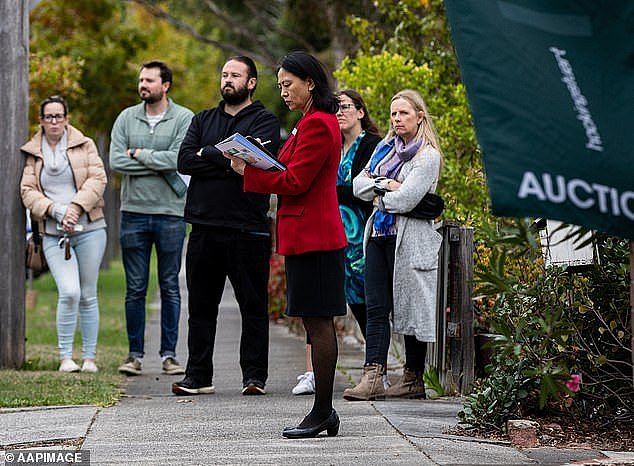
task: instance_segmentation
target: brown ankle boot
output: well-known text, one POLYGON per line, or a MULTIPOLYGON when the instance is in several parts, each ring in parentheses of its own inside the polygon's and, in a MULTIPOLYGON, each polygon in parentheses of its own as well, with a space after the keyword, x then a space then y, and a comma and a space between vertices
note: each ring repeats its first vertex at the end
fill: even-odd
POLYGON ((379 364, 369 364, 364 366, 363 373, 360 383, 355 387, 344 390, 343 398, 350 401, 364 401, 382 399, 385 397, 385 392, 383 384, 383 374, 384 372, 383 365, 379 364))
POLYGON ((397 383, 389 387, 385 392, 387 397, 408 398, 426 398, 424 380, 423 382, 422 372, 418 373, 409 369, 406 366, 403 371, 403 375, 397 383))

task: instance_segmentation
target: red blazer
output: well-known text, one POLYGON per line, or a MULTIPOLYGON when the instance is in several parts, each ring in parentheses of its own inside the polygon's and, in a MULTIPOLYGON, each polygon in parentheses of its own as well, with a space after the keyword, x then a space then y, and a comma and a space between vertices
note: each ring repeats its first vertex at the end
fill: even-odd
POLYGON ((335 115, 312 109, 299 120, 280 152, 279 161, 286 165, 287 170, 280 172, 265 171, 249 166, 245 167, 244 176, 244 189, 249 192, 274 193, 278 195, 277 227, 277 250, 279 254, 286 255, 300 254, 311 251, 327 251, 343 248, 347 243, 338 205, 336 189, 336 182, 342 144, 340 129, 335 115))

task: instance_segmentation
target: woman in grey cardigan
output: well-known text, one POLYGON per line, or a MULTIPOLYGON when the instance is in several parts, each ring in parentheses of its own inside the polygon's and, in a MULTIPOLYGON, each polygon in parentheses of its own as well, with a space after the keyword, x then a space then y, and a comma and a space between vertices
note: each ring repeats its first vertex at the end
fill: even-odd
POLYGON ((435 191, 441 168, 441 154, 435 131, 423 100, 418 92, 404 89, 390 100, 391 128, 384 140, 378 145, 365 169, 353 180, 354 195, 364 200, 373 201, 375 208, 366 225, 364 242, 366 262, 365 283, 367 314, 366 356, 362 380, 356 387, 345 390, 343 397, 348 400, 372 400, 386 396, 416 398, 426 396, 422 376, 425 365, 427 342, 435 342, 435 319, 438 252, 443 237, 433 228, 433 221, 403 216, 418 204, 426 193, 435 191), (405 370, 399 382, 385 390, 382 379, 385 369, 390 340, 390 313, 393 309, 393 330, 405 336, 405 370))

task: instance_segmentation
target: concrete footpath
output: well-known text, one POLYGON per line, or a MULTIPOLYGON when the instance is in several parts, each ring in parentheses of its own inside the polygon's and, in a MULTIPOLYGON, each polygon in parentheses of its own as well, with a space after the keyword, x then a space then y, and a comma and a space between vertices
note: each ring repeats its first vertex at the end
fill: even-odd
MULTIPOLYGON (((507 444, 444 434, 458 422, 456 415, 462 405, 458 399, 419 401, 346 402, 340 397, 344 389, 359 378, 363 361, 363 351, 359 346, 340 344, 339 368, 335 389, 335 407, 341 419, 339 436, 297 440, 284 439, 280 433, 284 426, 297 424, 312 406, 312 396, 292 396, 290 392, 299 374, 304 372, 304 341, 290 334, 286 326, 270 323, 270 373, 265 396, 241 396, 241 376, 238 361, 240 317, 232 290, 228 286, 221 306, 215 353, 215 394, 184 397, 171 395, 171 383, 182 377, 162 375, 158 353, 160 327, 157 315, 148 322, 143 375, 126 379, 124 398, 114 407, 71 406, 22 409, 0 409, 0 462, 4 463, 5 455, 18 449, 40 448, 90 451, 91 465, 103 465, 312 464, 399 464, 408 465, 553 464, 634 464, 634 453, 602 452, 592 450, 541 448, 519 450, 507 444)), ((186 312, 184 308, 177 353, 182 364, 186 363, 186 312)))

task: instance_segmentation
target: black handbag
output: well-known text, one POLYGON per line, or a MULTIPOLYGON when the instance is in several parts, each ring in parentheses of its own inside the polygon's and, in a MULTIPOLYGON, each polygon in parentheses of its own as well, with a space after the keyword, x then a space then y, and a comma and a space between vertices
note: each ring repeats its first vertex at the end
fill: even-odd
MULTIPOLYGON (((427 220, 433 220, 440 216, 444 210, 445 206, 443 198, 439 195, 429 192, 428 192, 414 208, 412 211, 398 214, 406 217, 427 220)), ((381 196, 390 191, 384 188, 375 187, 374 190, 375 194, 381 196)))
POLYGON ((407 217, 426 220, 433 220, 440 216, 444 210, 445 204, 442 197, 429 191, 414 208, 412 211, 401 214, 407 217))

